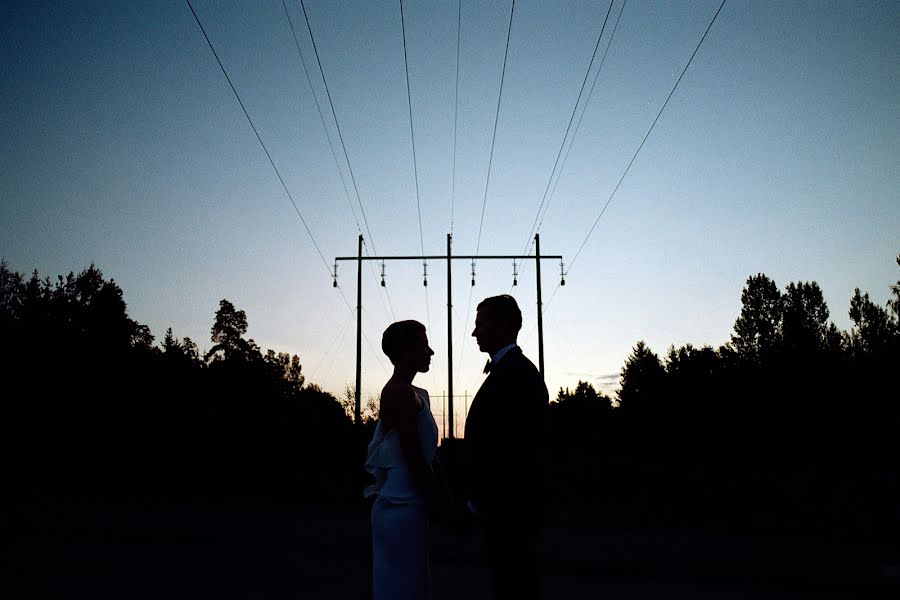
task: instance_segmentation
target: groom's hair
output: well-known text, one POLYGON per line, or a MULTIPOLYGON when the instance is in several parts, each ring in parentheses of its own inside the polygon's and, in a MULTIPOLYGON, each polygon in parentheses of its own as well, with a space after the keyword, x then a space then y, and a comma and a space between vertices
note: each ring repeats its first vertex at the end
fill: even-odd
POLYGON ((515 299, 511 295, 504 294, 483 299, 477 307, 477 311, 483 311, 493 320, 499 320, 507 322, 517 333, 522 326, 522 315, 515 299))
POLYGON ((395 365, 404 347, 408 346, 414 342, 418 334, 426 331, 425 326, 420 322, 413 320, 405 320, 393 323, 387 327, 382 336, 382 350, 395 365))

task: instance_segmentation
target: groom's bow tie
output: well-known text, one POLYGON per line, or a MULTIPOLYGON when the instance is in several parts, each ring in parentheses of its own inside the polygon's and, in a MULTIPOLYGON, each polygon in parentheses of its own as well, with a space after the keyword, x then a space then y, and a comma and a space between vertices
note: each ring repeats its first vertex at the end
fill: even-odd
POLYGON ((488 360, 485 365, 483 372, 486 374, 490 372, 492 367, 492 363, 491 360, 488 360))

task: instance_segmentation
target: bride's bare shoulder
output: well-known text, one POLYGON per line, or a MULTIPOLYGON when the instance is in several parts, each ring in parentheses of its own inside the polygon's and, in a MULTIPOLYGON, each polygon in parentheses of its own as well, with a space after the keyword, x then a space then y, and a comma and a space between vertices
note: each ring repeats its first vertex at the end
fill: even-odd
POLYGON ((383 388, 381 394, 381 402, 383 407, 387 403, 397 407, 415 403, 415 396, 411 386, 393 381, 389 381, 383 388))

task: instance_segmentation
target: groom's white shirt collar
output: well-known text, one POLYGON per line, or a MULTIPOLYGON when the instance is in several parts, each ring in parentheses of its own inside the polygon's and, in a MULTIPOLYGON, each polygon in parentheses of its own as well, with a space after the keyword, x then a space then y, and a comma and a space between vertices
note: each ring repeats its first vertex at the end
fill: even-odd
POLYGON ((512 349, 518 346, 515 342, 498 350, 495 354, 491 356, 491 365, 494 366, 502 359, 504 355, 512 349))

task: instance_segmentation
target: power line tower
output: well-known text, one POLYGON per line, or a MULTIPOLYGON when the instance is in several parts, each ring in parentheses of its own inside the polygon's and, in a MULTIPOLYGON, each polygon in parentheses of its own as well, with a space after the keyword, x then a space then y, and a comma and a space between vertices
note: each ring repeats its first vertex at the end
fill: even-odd
MULTIPOLYGON (((362 316, 362 262, 372 260, 384 262, 389 261, 422 261, 424 265, 429 260, 445 260, 447 272, 448 358, 448 437, 452 439, 454 435, 452 334, 452 260, 471 260, 474 268, 475 261, 486 260, 518 260, 535 259, 536 271, 538 339, 539 353, 539 370, 543 377, 544 371, 541 279, 541 260, 558 260, 562 266, 562 255, 541 255, 540 250, 540 234, 535 234, 535 254, 528 255, 452 255, 451 249, 452 235, 447 233, 447 251, 445 255, 395 256, 363 256, 363 237, 360 233, 358 240, 358 254, 354 257, 335 257, 333 284, 337 288, 337 261, 357 261, 357 332, 356 355, 355 420, 358 425, 361 421, 361 364, 362 316)), ((561 275, 561 286, 566 283, 561 275)), ((427 277, 422 283, 427 286, 427 277)))

